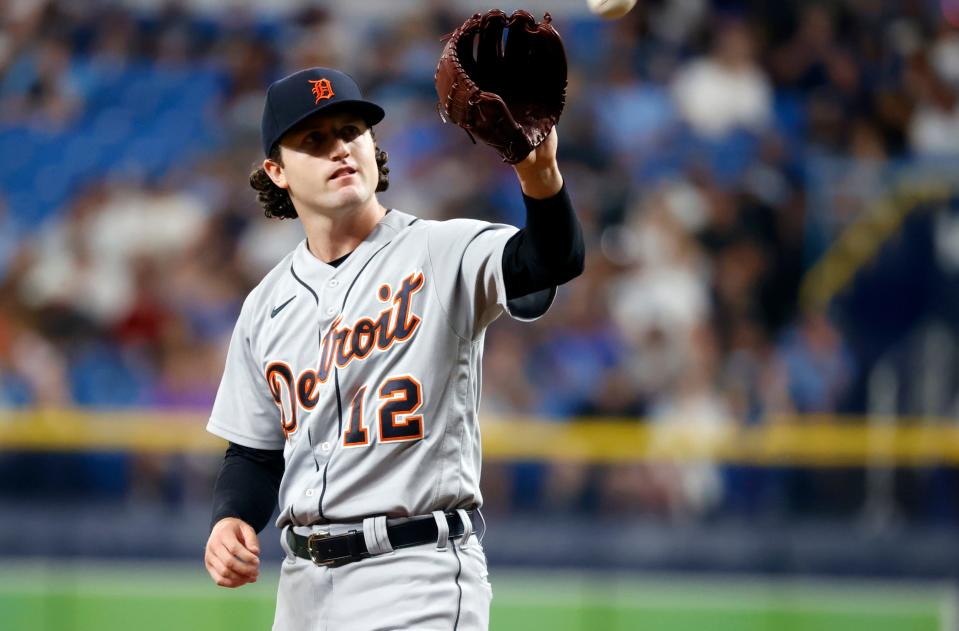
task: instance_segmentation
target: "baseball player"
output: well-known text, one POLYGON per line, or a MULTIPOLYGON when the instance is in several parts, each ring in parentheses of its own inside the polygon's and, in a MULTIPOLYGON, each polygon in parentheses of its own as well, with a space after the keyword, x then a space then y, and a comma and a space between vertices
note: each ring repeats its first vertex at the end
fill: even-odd
POLYGON ((387 188, 386 154, 378 148, 371 128, 385 117, 381 107, 365 99, 351 77, 331 68, 310 68, 278 80, 268 90, 262 122, 263 162, 250 179, 268 216, 299 217, 307 237, 248 294, 238 319, 207 430, 230 441, 214 492, 213 526, 205 552, 206 569, 218 586, 237 587, 257 580, 259 568, 258 532, 264 528, 279 499, 281 543, 286 554, 280 576, 274 630, 487 629, 491 594, 484 553, 477 534, 481 529, 479 402, 484 331, 501 314, 528 321, 546 312, 558 286, 581 273, 585 254, 582 236, 556 162, 556 131, 515 168, 528 210, 525 229, 472 220, 428 221, 381 205, 375 194, 387 188))

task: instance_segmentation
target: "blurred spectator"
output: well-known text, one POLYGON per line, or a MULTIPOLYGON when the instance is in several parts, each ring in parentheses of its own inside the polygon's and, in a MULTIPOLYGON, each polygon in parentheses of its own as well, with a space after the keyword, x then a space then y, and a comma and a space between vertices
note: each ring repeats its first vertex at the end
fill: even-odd
POLYGON ((944 22, 939 27, 939 32, 929 48, 930 61, 937 75, 955 89, 959 88, 959 32, 944 22))
POLYGON ((583 92, 596 92, 598 98, 591 100, 594 115, 603 128, 615 131, 608 140, 610 147, 618 159, 636 159, 656 150, 673 133, 677 123, 677 114, 667 91, 663 86, 641 81, 631 66, 628 51, 619 51, 613 59, 607 75, 599 85, 594 85, 590 82, 583 86, 583 92))
POLYGON ((19 250, 19 240, 21 236, 18 229, 9 213, 9 207, 4 198, 0 195, 0 284, 7 275, 8 269, 19 250))
POLYGON ((790 89, 797 89, 805 93, 811 93, 828 83, 828 67, 831 61, 840 51, 836 38, 835 14, 837 10, 836 6, 821 2, 793 3, 792 8, 801 12, 798 27, 786 43, 775 50, 771 63, 774 78, 778 84, 790 89))
POLYGON ((51 40, 42 40, 33 44, 29 51, 14 61, 8 69, 0 83, 0 122, 25 124, 41 129, 56 128, 67 124, 80 112, 82 99, 76 79, 71 70, 72 57, 69 47, 62 42, 51 40))
POLYGON ((919 155, 930 155, 953 154, 959 151, 959 98, 954 88, 937 75, 924 56, 917 56, 913 61, 909 78, 917 103, 909 123, 909 137, 912 150, 919 155))
MULTIPOLYGON (((674 385, 679 380, 689 354, 692 332, 707 319, 709 310, 708 291, 705 279, 708 272, 698 246, 677 218, 683 210, 672 210, 683 206, 671 206, 662 195, 650 201, 651 206, 644 211, 637 210, 631 215, 624 254, 633 258, 633 267, 610 282, 608 289, 609 308, 612 318, 629 351, 623 358, 624 367, 630 374, 635 385, 644 396, 650 396, 674 385)), ((699 203, 692 198, 685 203, 699 203)))
POLYGON ((765 73, 755 60, 755 45, 748 25, 740 21, 728 21, 719 29, 713 49, 709 56, 693 60, 678 72, 673 84, 673 93, 682 116, 697 134, 707 138, 721 138, 738 128, 760 131, 768 125, 771 117, 771 87, 765 73))
POLYGON ((146 397, 151 405, 164 409, 168 408, 191 409, 205 411, 211 408, 219 382, 219 374, 222 369, 222 346, 217 339, 200 339, 188 330, 187 322, 177 321, 165 326, 158 365, 159 373, 153 383, 152 391, 146 397))
POLYGON ((741 320, 731 332, 729 348, 723 357, 723 363, 720 369, 720 388, 729 407, 730 417, 745 423, 756 424, 777 416, 784 415, 794 411, 789 386, 788 374, 782 359, 759 326, 747 320, 741 320))
MULTIPOLYGON (((688 358, 681 378, 675 389, 662 393, 650 411, 650 419, 653 424, 651 439, 651 449, 654 454, 670 453, 677 449, 682 453, 701 453, 699 445, 718 445, 731 435, 737 424, 721 393, 717 389, 718 349, 708 327, 699 327, 692 332, 688 358)), ((701 461, 683 464, 670 464, 668 457, 657 473, 660 481, 671 480, 663 489, 667 494, 671 514, 675 517, 700 515, 718 505, 723 495, 718 466, 711 462, 707 451, 701 461)))
POLYGON ((797 410, 802 413, 819 413, 837 410, 845 387, 851 381, 853 366, 852 358, 839 333, 823 314, 811 314, 804 317, 799 324, 786 331, 780 343, 780 351, 788 376, 790 393, 797 410))
MULTIPOLYGON (((601 409, 605 414, 632 416, 642 394, 629 386, 617 396, 605 400, 602 395, 615 387, 610 381, 623 359, 622 338, 611 324, 603 293, 609 271, 594 257, 589 257, 582 278, 585 282, 563 287, 542 330, 536 333, 536 342, 525 344, 531 354, 525 361, 530 368, 534 391, 541 396, 535 409, 538 413, 560 418, 598 413, 601 409)), ((523 335, 529 340, 530 332, 523 330, 523 335)))
POLYGON ((0 310, 0 408, 25 406, 52 407, 63 407, 70 401, 69 381, 65 359, 55 346, 24 322, 25 313, 16 313, 10 309, 0 310))
POLYGON ((178 256, 202 225, 203 208, 199 201, 185 194, 161 189, 134 189, 93 187, 75 201, 69 221, 54 227, 42 234, 34 265, 28 272, 22 289, 25 302, 31 305, 59 304, 72 307, 104 326, 116 322, 134 301, 134 280, 131 273, 137 258, 147 256, 160 260, 178 256))

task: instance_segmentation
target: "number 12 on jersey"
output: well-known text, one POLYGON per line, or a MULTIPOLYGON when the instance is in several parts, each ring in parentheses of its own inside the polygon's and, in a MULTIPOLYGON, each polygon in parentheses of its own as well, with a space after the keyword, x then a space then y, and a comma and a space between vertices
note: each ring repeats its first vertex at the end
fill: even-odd
MULTIPOLYGON (((424 436, 423 416, 414 413, 422 406, 422 388, 420 383, 410 375, 388 378, 378 389, 378 397, 381 402, 376 415, 379 422, 379 436, 381 442, 393 442, 419 440, 424 436)), ((365 446, 369 444, 369 431, 363 424, 366 385, 358 390, 351 403, 349 421, 348 425, 343 435, 343 445, 347 447, 365 446)))

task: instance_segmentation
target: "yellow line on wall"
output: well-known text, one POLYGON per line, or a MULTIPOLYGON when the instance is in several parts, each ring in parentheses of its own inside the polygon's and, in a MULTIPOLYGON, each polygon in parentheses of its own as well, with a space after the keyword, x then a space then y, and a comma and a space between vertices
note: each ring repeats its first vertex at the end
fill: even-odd
POLYGON ((768 424, 751 428, 729 428, 724 431, 705 434, 695 422, 680 420, 650 424, 636 421, 582 421, 566 424, 531 420, 516 422, 489 422, 484 425, 485 459, 569 461, 589 463, 615 463, 665 461, 683 462, 710 461, 749 465, 862 466, 873 464, 926 465, 938 463, 959 464, 959 429, 944 419, 923 420, 920 424, 911 419, 906 425, 870 427, 864 419, 796 417, 776 420, 768 424))
POLYGON ((185 452, 204 453, 223 452, 227 443, 205 431, 206 418, 196 413, 131 410, 119 411, 49 409, 11 412, 0 411, 0 450, 47 451, 129 451, 143 453, 180 453, 185 452))
MULTIPOLYGON (((898 418, 871 426, 864 418, 817 416, 773 418, 768 424, 746 428, 731 426, 718 430, 689 419, 659 420, 651 423, 636 419, 584 419, 568 422, 531 418, 487 418, 483 419, 484 457, 487 461, 536 461, 592 463, 681 462, 708 461, 765 466, 794 465, 821 467, 884 465, 917 466, 939 464, 959 465, 959 430, 953 419, 920 419, 898 418)), ((205 414, 137 411, 32 410, 20 412, 0 412, 0 452, 122 452, 160 454, 184 453, 223 454, 226 442, 205 432, 205 414)))

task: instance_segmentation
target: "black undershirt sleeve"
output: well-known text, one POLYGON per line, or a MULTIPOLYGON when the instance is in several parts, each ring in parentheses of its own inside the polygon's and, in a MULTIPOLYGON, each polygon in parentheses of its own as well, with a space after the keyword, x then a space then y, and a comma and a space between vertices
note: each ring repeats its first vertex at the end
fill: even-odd
POLYGON ((222 519, 228 517, 237 517, 250 525, 256 532, 260 532, 267 524, 277 504, 278 492, 285 466, 283 450, 265 450, 246 447, 231 442, 225 454, 214 488, 212 526, 222 519))
POLYGON ((585 246, 581 227, 576 216, 565 185, 551 198, 540 200, 523 195, 527 213, 527 225, 509 239, 504 249, 502 261, 507 298, 511 300, 565 283, 582 273, 585 259, 585 246))

